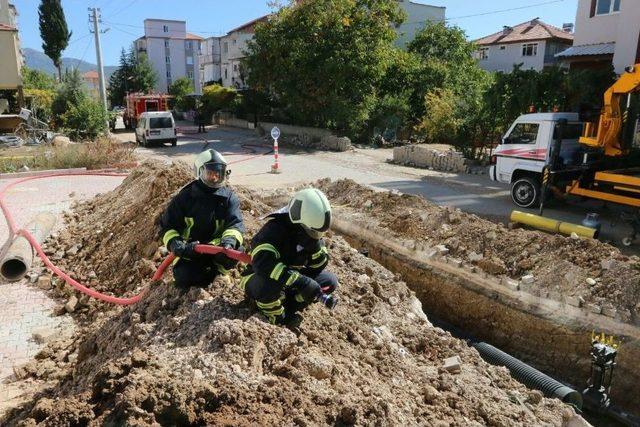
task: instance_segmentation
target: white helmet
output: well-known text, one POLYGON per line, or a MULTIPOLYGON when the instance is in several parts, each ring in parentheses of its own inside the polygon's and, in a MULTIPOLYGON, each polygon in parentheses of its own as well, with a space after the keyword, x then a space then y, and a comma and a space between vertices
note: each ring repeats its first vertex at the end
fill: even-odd
POLYGON ((222 186, 226 178, 230 172, 226 170, 227 163, 224 157, 215 150, 211 149, 203 151, 196 156, 194 162, 194 170, 196 177, 209 187, 214 188, 218 188, 222 186))
POLYGON ((331 223, 331 206, 326 196, 320 190, 313 188, 309 188, 298 191, 290 201, 287 208, 290 220, 295 224, 300 224, 311 237, 319 240, 330 227, 331 223))

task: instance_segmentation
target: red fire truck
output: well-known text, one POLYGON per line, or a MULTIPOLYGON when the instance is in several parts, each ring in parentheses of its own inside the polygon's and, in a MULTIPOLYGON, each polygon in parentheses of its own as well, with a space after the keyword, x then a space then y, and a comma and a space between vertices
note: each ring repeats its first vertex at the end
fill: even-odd
POLYGON ((168 95, 158 94, 151 94, 133 93, 127 95, 125 99, 125 109, 123 117, 124 124, 127 129, 132 129, 136 127, 139 116, 144 112, 163 111, 170 111, 169 102, 173 97, 168 95))

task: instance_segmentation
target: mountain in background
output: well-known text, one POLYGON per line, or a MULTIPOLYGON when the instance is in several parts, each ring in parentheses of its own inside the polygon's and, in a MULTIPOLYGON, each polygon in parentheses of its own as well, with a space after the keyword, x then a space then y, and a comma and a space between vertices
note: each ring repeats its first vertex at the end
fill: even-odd
MULTIPOLYGON (((25 63, 29 68, 38 70, 50 74, 57 74, 57 70, 51 59, 42 52, 29 48, 22 48, 25 63)), ((74 58, 66 57, 62 57, 62 70, 76 68, 82 73, 93 70, 97 70, 97 66, 95 64, 74 58)), ((105 66, 104 70, 108 82, 109 77, 118 67, 116 66, 105 66)))

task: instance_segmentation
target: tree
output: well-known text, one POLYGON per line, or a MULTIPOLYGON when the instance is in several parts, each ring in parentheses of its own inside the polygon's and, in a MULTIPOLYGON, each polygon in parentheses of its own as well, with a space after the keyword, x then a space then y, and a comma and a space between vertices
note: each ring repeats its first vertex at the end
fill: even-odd
POLYGON ((62 116, 62 126, 69 137, 75 140, 92 140, 105 132, 105 124, 107 120, 106 112, 100 102, 89 97, 83 97, 78 104, 73 104, 62 116))
POLYGON ((64 12, 61 4, 61 0, 42 0, 38 9, 40 34, 43 41, 42 46, 45 54, 51 59, 58 70, 58 78, 62 81, 61 58, 61 54, 66 48, 73 32, 68 30, 64 12))
POLYGON ((127 93, 139 92, 148 93, 152 91, 156 84, 157 80, 157 76, 150 64, 147 58, 143 53, 138 59, 133 48, 127 52, 122 48, 118 68, 109 78, 108 97, 112 106, 121 105, 127 93))
POLYGON ((55 78, 48 74, 44 72, 38 70, 32 69, 26 66, 23 66, 21 71, 23 80, 24 88, 26 89, 49 90, 54 90, 56 86, 55 78))
POLYGON ((396 34, 393 27, 403 21, 402 13, 396 3, 385 0, 310 0, 303 2, 296 2, 279 10, 269 21, 257 26, 254 39, 249 44, 245 66, 249 86, 256 90, 267 94, 275 103, 279 103, 290 120, 299 124, 332 128, 346 133, 353 137, 359 135, 376 104, 378 87, 388 66, 396 34))
POLYGON ((84 87, 80 73, 76 68, 70 71, 66 69, 62 82, 59 86, 52 104, 52 120, 55 127, 61 127, 65 124, 63 116, 73 105, 80 105, 88 96, 84 87))
POLYGON ((182 77, 174 81, 170 86, 168 90, 169 94, 175 97, 175 105, 178 110, 185 111, 190 107, 192 107, 193 102, 189 103, 188 104, 186 96, 194 92, 193 84, 192 80, 186 77, 182 77))
POLYGON ((224 87, 217 84, 204 86, 201 101, 205 111, 205 113, 209 118, 214 114, 224 108, 228 107, 237 96, 237 92, 234 88, 224 87))

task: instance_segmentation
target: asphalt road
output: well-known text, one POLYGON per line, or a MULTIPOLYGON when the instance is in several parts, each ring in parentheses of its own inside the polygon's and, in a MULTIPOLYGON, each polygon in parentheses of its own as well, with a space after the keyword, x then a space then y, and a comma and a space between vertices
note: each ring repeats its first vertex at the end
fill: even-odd
MULTIPOLYGON (((213 148, 223 153, 231 164, 231 182, 259 189, 264 188, 291 187, 298 184, 328 177, 332 179, 348 178, 384 190, 395 189, 404 193, 420 195, 437 204, 456 207, 494 221, 508 223, 510 214, 516 207, 511 201, 508 186, 490 181, 487 175, 452 174, 390 164, 386 160, 392 157, 392 149, 376 149, 358 148, 351 152, 339 153, 305 150, 288 147, 280 148, 280 174, 269 173, 273 160, 273 155, 260 155, 269 151, 271 142, 265 138, 259 137, 252 131, 234 128, 210 127, 207 133, 181 136, 176 147, 137 148, 136 152, 143 158, 150 157, 162 160, 182 160, 190 163, 193 155, 207 148, 213 148)), ((631 233, 631 227, 618 220, 620 209, 614 206, 606 206, 599 202, 582 202, 578 200, 550 202, 544 213, 546 217, 579 224, 588 212, 595 212, 601 216, 602 228, 600 239, 620 246, 621 239, 631 233)), ((120 132, 115 135, 123 141, 133 140, 133 134, 120 132)), ((637 245, 623 250, 628 253, 638 253, 637 245)), ((534 213, 538 210, 523 210, 534 213)))

